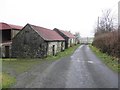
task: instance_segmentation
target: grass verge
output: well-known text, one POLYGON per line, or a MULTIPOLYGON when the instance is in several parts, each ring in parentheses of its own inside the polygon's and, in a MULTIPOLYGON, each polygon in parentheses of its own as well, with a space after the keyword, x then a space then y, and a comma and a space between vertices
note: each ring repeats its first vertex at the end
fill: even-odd
POLYGON ((16 79, 13 77, 5 73, 2 73, 2 77, 1 75, 2 79, 3 80, 1 81, 6 83, 2 83, 2 88, 6 88, 10 86, 16 82, 16 79))
POLYGON ((116 72, 120 72, 120 64, 118 64, 118 58, 113 57, 108 55, 105 53, 100 52, 100 50, 95 47, 91 45, 89 45, 92 51, 100 58, 101 58, 102 62, 103 62, 110 68, 114 71, 116 72))
POLYGON ((21 74, 21 73, 25 72, 31 68, 35 65, 40 63, 43 61, 39 60, 21 60, 13 59, 15 60, 10 59, 12 60, 6 59, 8 60, 3 60, 2 63, 2 88, 5 89, 3 88, 8 88, 14 84, 16 83, 16 79, 17 75, 21 74))
POLYGON ((81 45, 79 44, 76 45, 71 47, 70 46, 67 50, 66 48, 65 51, 60 52, 55 56, 49 56, 46 58, 44 59, 49 60, 57 60, 63 57, 69 56, 73 54, 76 49, 81 45))
POLYGON ((3 65, 2 69, 4 73, 2 73, 3 78, 2 76, 3 81, 2 84, 3 84, 3 88, 8 88, 12 85, 15 84, 15 80, 17 80, 9 75, 11 72, 12 70, 12 74, 14 71, 15 75, 18 75, 29 70, 30 69, 34 66, 41 63, 46 61, 53 60, 53 61, 56 60, 60 59, 60 58, 68 56, 72 54, 73 54, 73 52, 81 45, 76 45, 67 49, 64 50, 66 51, 60 52, 55 56, 48 56, 47 58, 41 59, 19 59, 19 60, 15 58, 10 59, 12 58, 10 58, 2 59, 2 67, 3 65))
POLYGON ((26 60, 28 59, 21 60, 15 59, 17 60, 10 60, 4 61, 2 62, 3 68, 2 67, 3 71, 13 70, 16 74, 17 75, 22 73, 28 70, 34 65, 41 63, 43 61, 37 60, 26 60))

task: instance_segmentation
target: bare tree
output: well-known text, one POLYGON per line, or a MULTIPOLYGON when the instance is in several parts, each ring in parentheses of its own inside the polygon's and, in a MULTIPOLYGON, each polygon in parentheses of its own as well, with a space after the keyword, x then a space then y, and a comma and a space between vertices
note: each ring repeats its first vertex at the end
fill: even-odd
POLYGON ((103 11, 103 13, 102 17, 99 18, 98 16, 98 22, 95 34, 94 40, 92 44, 93 45, 98 48, 100 48, 98 49, 104 53, 108 53, 106 54, 119 58, 119 63, 120 61, 120 30, 119 32, 120 28, 115 28, 115 17, 114 19, 111 15, 111 11, 110 9, 108 10, 103 11))
POLYGON ((98 17, 98 23, 97 27, 95 31, 95 36, 108 32, 110 32, 114 30, 113 27, 114 29, 114 23, 113 25, 114 20, 113 22, 114 19, 111 15, 111 9, 109 9, 101 12, 103 13, 102 17, 98 17))

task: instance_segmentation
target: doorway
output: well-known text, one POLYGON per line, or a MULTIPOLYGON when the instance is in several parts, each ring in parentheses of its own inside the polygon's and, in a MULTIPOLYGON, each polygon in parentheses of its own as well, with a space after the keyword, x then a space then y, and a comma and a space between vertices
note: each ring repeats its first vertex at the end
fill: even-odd
POLYGON ((10 51, 9 52, 10 47, 9 46, 5 46, 5 57, 9 58, 7 57, 11 56, 9 55, 10 51))
POLYGON ((54 44, 52 48, 53 54, 54 57, 55 55, 55 46, 54 44))

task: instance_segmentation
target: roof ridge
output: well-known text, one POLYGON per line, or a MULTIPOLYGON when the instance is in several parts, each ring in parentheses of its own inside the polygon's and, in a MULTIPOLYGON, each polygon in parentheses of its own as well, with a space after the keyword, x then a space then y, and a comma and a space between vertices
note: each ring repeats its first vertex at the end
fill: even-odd
POLYGON ((65 35, 70 38, 75 38, 74 34, 69 31, 60 30, 60 29, 55 28, 53 29, 57 29, 57 30, 65 35))
POLYGON ((33 26, 45 29, 45 30, 49 30, 53 31, 53 30, 43 27, 36 25, 31 24, 29 25, 33 26))
POLYGON ((45 40, 49 40, 47 41, 54 40, 63 40, 65 39, 56 32, 56 31, 46 28, 34 25, 30 24, 31 28, 32 28, 45 40))
POLYGON ((1 30, 5 29, 3 30, 8 29, 19 29, 19 30, 23 28, 23 26, 16 25, 12 24, 4 23, 5 22, 0 22, 1 26, 0 30, 1 28, 1 30))

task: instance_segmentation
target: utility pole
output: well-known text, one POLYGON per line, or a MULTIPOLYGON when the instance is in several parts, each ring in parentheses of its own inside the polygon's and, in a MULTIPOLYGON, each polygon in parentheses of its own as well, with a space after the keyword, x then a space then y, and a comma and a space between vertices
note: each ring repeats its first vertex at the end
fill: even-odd
POLYGON ((99 17, 98 15, 97 27, 98 30, 99 28, 99 17))

